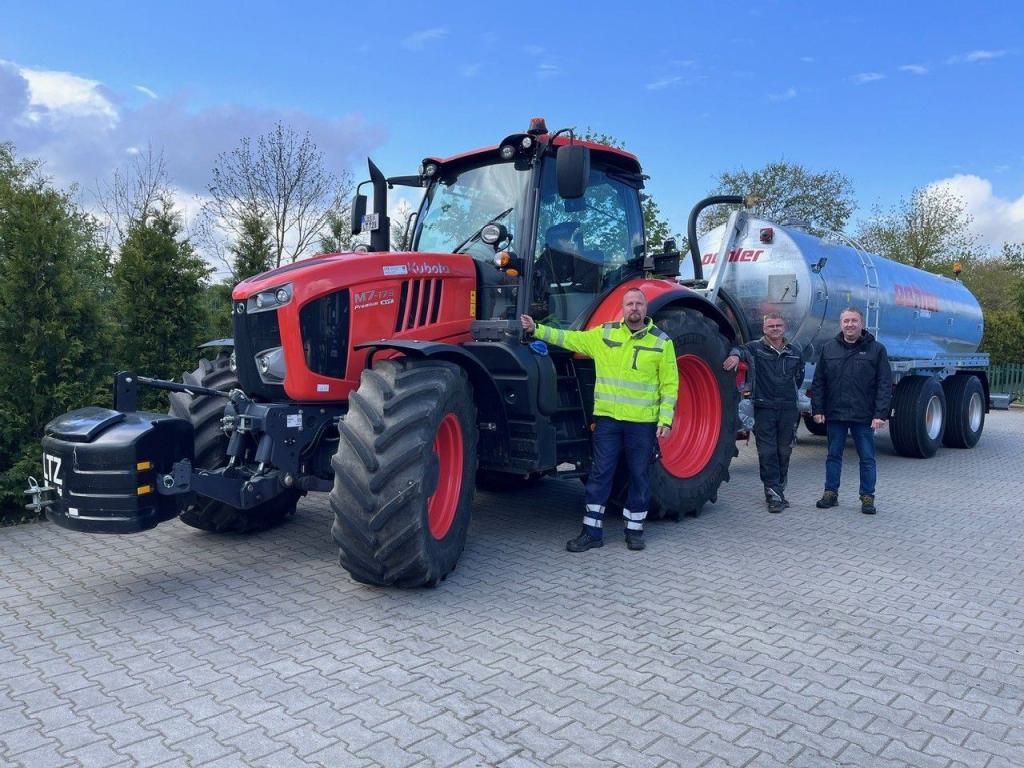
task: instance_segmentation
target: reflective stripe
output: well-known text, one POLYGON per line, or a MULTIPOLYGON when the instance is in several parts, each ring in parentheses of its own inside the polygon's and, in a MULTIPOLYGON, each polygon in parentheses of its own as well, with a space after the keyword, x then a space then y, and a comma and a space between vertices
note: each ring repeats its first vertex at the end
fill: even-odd
POLYGON ((599 386, 603 385, 607 386, 646 392, 658 392, 658 385, 649 384, 621 379, 617 379, 597 376, 596 385, 599 386))
POLYGON ((594 397, 595 402, 599 401, 611 403, 615 403, 645 407, 656 407, 658 402, 657 398, 644 399, 609 393, 595 390, 594 397))
POLYGON ((639 512, 631 512, 627 509, 623 509, 623 517, 628 520, 641 522, 645 520, 647 515, 647 511, 639 512))
POLYGON ((585 509, 589 512, 599 515, 603 515, 605 510, 605 506, 594 504, 587 504, 585 509))
POLYGON ((627 530, 634 530, 643 531, 643 522, 639 522, 627 521, 625 526, 627 530))
POLYGON ((603 528, 603 520, 587 516, 583 517, 583 523, 584 525, 596 528, 603 528))
POLYGON ((674 407, 677 401, 677 396, 667 395, 669 396, 662 396, 661 401, 663 406, 669 406, 674 407))
POLYGON ((565 331, 560 329, 555 331, 553 343, 557 346, 564 346, 565 336, 565 331))

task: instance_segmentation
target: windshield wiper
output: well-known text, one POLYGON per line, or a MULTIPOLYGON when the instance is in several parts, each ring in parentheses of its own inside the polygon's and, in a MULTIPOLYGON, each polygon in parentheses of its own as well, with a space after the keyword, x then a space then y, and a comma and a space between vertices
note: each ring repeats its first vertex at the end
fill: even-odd
POLYGON ((499 221, 509 214, 514 208, 514 206, 508 208, 495 216, 491 219, 482 225, 471 235, 459 244, 452 252, 456 254, 461 252, 465 247, 479 238, 484 228, 499 221))

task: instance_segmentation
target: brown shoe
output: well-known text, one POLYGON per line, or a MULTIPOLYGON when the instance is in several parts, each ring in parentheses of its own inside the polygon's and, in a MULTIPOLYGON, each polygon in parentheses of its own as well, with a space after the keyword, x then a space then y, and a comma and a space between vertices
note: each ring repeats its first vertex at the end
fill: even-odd
POLYGON ((874 502, 874 495, 864 494, 860 496, 861 504, 861 513, 868 515, 874 515, 877 511, 874 502))
POLYGON ((838 505, 838 492, 829 490, 826 489, 823 493, 822 498, 816 502, 816 508, 823 509, 834 507, 838 505))

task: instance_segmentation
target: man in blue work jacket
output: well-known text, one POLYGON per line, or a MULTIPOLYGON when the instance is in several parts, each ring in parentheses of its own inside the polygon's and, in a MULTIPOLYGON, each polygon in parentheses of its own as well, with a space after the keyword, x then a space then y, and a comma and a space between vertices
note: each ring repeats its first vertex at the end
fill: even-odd
POLYGON ((629 491, 623 511, 626 543, 630 550, 644 550, 643 528, 651 493, 648 473, 653 458, 656 437, 666 437, 671 429, 678 389, 678 373, 673 341, 646 316, 647 302, 643 291, 633 287, 623 295, 623 319, 585 331, 570 331, 537 324, 529 315, 521 315, 522 328, 544 341, 592 357, 595 362, 593 460, 585 491, 586 510, 581 534, 567 543, 567 551, 580 552, 603 546, 604 513, 620 454, 624 453, 629 473, 629 491))

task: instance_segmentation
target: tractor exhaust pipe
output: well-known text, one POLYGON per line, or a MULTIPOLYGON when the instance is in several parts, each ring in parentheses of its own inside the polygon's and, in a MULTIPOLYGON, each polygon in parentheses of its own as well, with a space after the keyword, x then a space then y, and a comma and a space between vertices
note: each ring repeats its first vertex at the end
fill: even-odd
POLYGON ((374 211, 377 222, 377 228, 370 233, 370 250, 377 252, 387 252, 390 248, 390 220, 387 214, 387 182, 384 175, 371 159, 368 159, 368 163, 374 198, 374 211))

